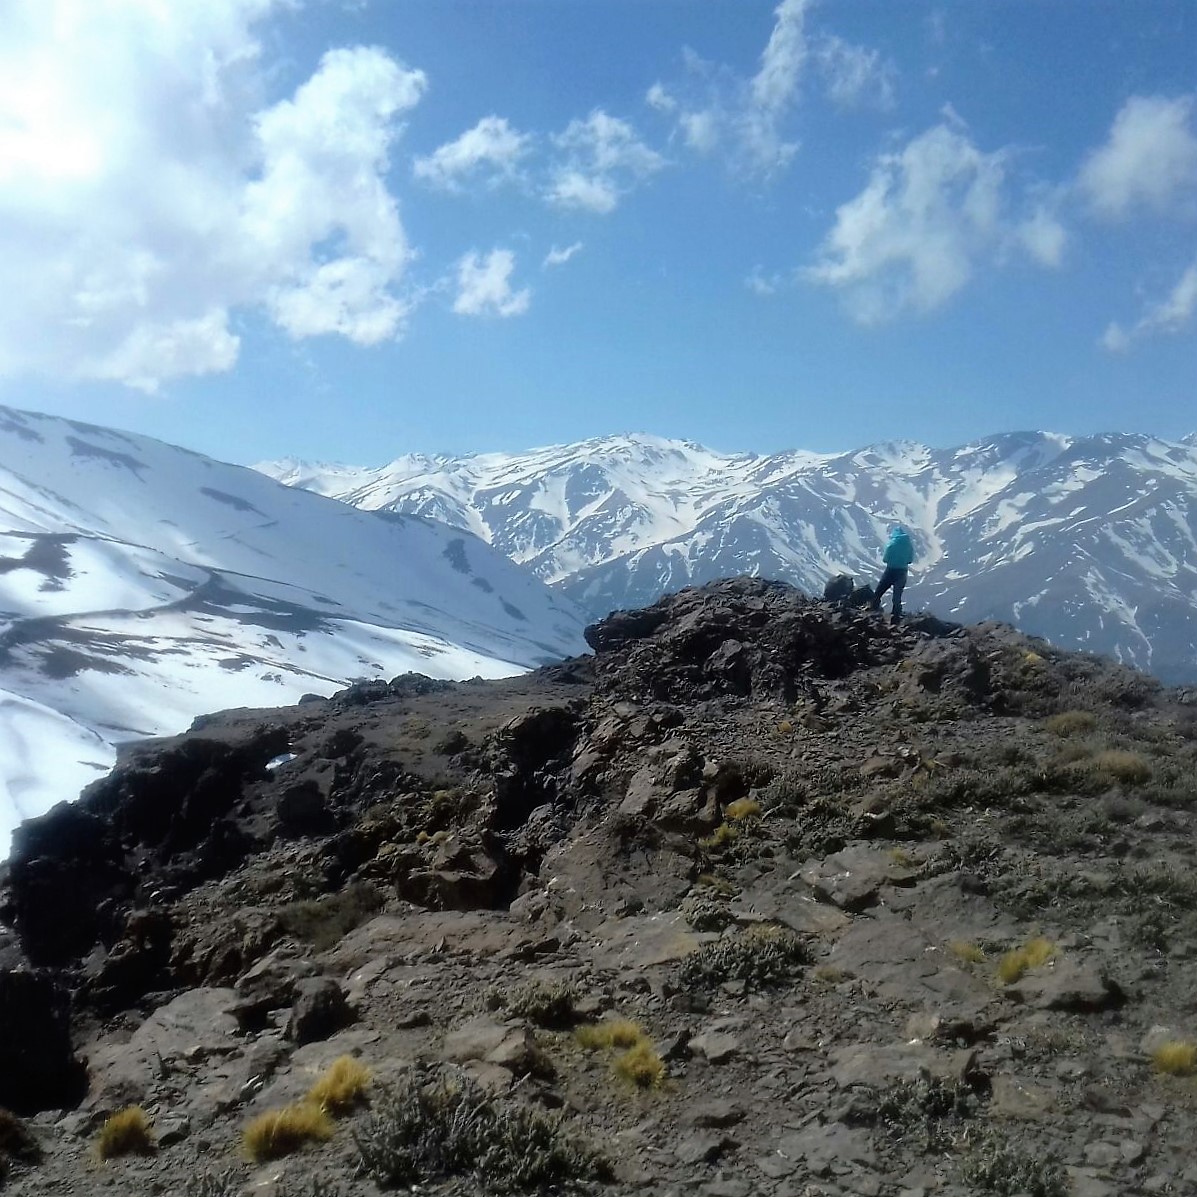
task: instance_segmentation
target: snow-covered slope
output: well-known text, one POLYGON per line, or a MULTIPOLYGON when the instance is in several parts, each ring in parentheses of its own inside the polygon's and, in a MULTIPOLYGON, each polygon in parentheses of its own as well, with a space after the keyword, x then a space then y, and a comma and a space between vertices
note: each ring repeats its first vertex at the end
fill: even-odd
POLYGON ((443 677, 500 676, 584 650, 581 614, 571 602, 473 536, 424 518, 359 510, 157 441, 0 407, 0 853, 15 821, 71 796, 111 764, 119 740, 183 730, 195 715, 223 708, 291 703, 306 692, 329 693, 355 677, 386 677, 410 670, 443 677))
POLYGON ((902 441, 843 454, 722 455, 694 444, 646 436, 620 436, 510 455, 400 458, 379 470, 289 462, 261 464, 272 477, 369 509, 425 513, 478 534, 597 615, 651 601, 664 592, 741 571, 783 578, 817 593, 836 571, 873 581, 888 523, 899 519, 911 528, 920 551, 908 601, 961 619, 1001 618, 1065 646, 1109 653, 1173 681, 1197 680, 1197 444, 1127 434, 1074 438, 1030 432, 1002 435, 947 450, 902 441))

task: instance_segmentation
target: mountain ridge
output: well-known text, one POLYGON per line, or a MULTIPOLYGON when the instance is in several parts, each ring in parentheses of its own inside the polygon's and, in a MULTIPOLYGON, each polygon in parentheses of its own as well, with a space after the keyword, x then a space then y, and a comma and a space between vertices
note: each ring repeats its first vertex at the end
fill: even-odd
POLYGON ((605 437, 518 454, 402 455, 376 470, 265 462, 255 467, 290 485, 304 485, 364 509, 424 513, 468 529, 583 605, 592 616, 648 604, 667 591, 743 572, 783 579, 815 593, 838 571, 873 582, 888 523, 910 526, 919 550, 909 598, 953 619, 1004 619, 1065 646, 1106 653, 1175 681, 1197 681, 1197 444, 1140 434, 1103 433, 1084 436, 1020 430, 940 450, 911 440, 882 442, 842 453, 726 454, 689 442, 643 434, 605 437))
POLYGON ((415 669, 438 677, 503 676, 583 649, 579 611, 476 538, 421 516, 365 512, 279 484, 246 467, 232 466, 151 438, 0 407, 0 748, 0 840, 19 816, 36 814, 54 801, 75 796, 84 783, 109 767, 119 741, 183 730, 195 716, 220 708, 293 702, 306 693, 329 693, 357 677, 389 676, 415 669))

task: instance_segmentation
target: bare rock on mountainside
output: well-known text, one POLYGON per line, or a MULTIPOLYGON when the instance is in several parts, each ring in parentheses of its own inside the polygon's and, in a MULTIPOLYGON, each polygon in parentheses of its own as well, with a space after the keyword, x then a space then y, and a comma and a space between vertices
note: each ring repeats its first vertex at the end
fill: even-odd
POLYGON ((897 627, 846 602, 812 601, 786 585, 739 578, 678 593, 641 612, 620 612, 587 630, 596 654, 505 681, 438 684, 411 675, 291 707, 212 714, 182 737, 130 747, 110 777, 21 829, 0 885, 0 1094, 42 1153, 8 1158, 6 1192, 224 1197, 266 1190, 280 1197, 500 1191, 787 1196, 1179 1193, 1197 1189, 1191 1146, 1197 1127, 1197 716, 1189 696, 1103 660, 1060 652, 996 623, 962 627, 916 616, 897 627), (156 1148, 95 1164, 91 1141, 110 1114, 133 1102, 145 1112, 156 1148))

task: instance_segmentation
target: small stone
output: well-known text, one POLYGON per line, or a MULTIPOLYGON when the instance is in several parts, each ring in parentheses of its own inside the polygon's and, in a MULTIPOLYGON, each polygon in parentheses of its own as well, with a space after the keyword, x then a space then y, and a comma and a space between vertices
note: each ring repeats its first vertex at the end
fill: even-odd
POLYGON ((692 1126, 706 1128, 725 1128, 739 1123, 745 1116, 745 1109, 737 1103, 724 1099, 714 1099, 702 1103, 690 1111, 687 1118, 692 1126))
POLYGON ((1108 1168, 1119 1162, 1123 1158, 1118 1144, 1105 1141, 1098 1141, 1087 1145, 1084 1151, 1085 1160, 1089 1165, 1100 1168, 1108 1168))
POLYGON ((692 1051, 700 1055, 713 1065, 722 1065, 741 1053, 741 1046, 737 1036, 717 1031, 710 1031, 692 1038, 689 1044, 692 1051))
POLYGON ((1132 1140, 1124 1140, 1119 1143, 1119 1149, 1123 1160, 1130 1164, 1137 1164, 1146 1156, 1146 1149, 1143 1144, 1132 1140))
POLYGON ((687 1164, 693 1164, 702 1162, 709 1163, 715 1161, 726 1151, 738 1146, 735 1141, 721 1134, 699 1133, 690 1136, 682 1140, 675 1150, 675 1154, 680 1161, 687 1164))
POLYGON ((156 1125, 157 1141, 159 1145, 164 1147, 171 1146, 187 1138, 191 1131, 190 1120, 185 1116, 173 1116, 159 1121, 156 1125))

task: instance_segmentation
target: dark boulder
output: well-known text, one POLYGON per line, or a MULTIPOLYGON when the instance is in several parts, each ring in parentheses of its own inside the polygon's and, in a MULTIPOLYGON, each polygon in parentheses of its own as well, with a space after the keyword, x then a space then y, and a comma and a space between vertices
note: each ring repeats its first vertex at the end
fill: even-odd
POLYGON ((286 1029, 286 1037, 299 1045, 326 1039, 350 1021, 351 1013, 341 988, 333 979, 326 977, 310 977, 298 981, 295 986, 295 998, 286 1029))

